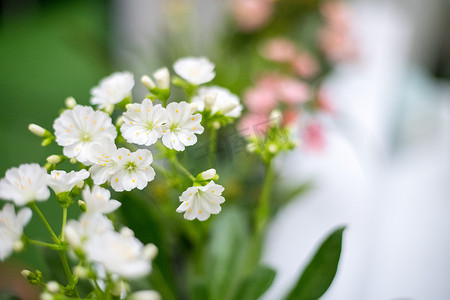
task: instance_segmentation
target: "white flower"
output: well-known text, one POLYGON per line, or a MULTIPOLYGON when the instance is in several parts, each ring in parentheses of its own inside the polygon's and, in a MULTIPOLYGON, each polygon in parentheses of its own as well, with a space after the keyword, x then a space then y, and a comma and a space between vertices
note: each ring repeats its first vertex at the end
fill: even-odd
POLYGON ((153 75, 155 79, 157 82, 158 87, 161 89, 169 89, 170 85, 170 74, 168 69, 167 68, 167 67, 157 69, 153 75))
POLYGON ((124 190, 129 191, 135 188, 141 190, 146 187, 148 183, 154 179, 155 175, 155 171, 150 165, 153 160, 152 153, 148 150, 144 149, 140 149, 132 153, 127 149, 123 148, 119 148, 114 156, 117 163, 117 171, 112 175, 110 180, 112 188, 116 191, 122 191, 124 190))
POLYGON ((21 238, 23 233, 23 229, 25 225, 29 222, 32 216, 31 209, 27 208, 22 208, 16 216, 15 211, 13 204, 5 204, 2 210, 0 210, 0 260, 3 260, 11 254, 17 243, 21 243, 21 238))
POLYGON ((95 184, 100 185, 108 180, 115 191, 129 191, 135 188, 137 188, 141 190, 147 186, 148 182, 153 180, 155 176, 154 170, 150 165, 153 160, 152 153, 148 150, 144 149, 140 149, 135 152, 131 152, 125 148, 121 148, 117 149, 107 148, 105 153, 99 152, 103 148, 94 148, 96 164, 90 168, 90 171, 95 184))
POLYGON ((114 229, 112 222, 105 216, 99 213, 92 213, 88 214, 84 213, 80 217, 79 221, 75 220, 68 220, 65 230, 65 236, 67 237, 67 241, 72 245, 70 246, 77 248, 81 247, 91 238, 95 239, 106 232, 113 231, 114 229))
POLYGON ((94 105, 99 105, 99 108, 104 108, 109 105, 113 105, 118 103, 127 97, 131 95, 131 91, 135 83, 134 78, 132 73, 126 72, 117 72, 101 80, 99 85, 91 89, 91 94, 92 96, 90 102, 94 105))
POLYGON ((94 165, 90 167, 89 171, 93 180, 95 185, 100 185, 110 180, 111 176, 116 172, 117 167, 117 163, 115 159, 115 155, 117 151, 115 144, 107 144, 103 145, 94 145, 92 148, 92 155, 94 158, 94 165))
POLYGON ((200 124, 202 117, 200 114, 192 114, 193 108, 191 105, 183 101, 179 103, 173 102, 167 105, 167 121, 165 125, 163 125, 163 134, 162 141, 165 146, 170 149, 174 149, 178 151, 182 151, 186 148, 184 147, 193 145, 197 142, 197 138, 195 134, 199 134, 203 133, 204 129, 200 124))
POLYGON ((210 181, 206 186, 199 186, 189 187, 179 198, 182 203, 176 210, 178 212, 185 212, 184 217, 185 219, 192 220, 196 218, 201 221, 205 220, 209 218, 210 214, 218 214, 221 210, 220 204, 226 200, 221 195, 224 190, 222 186, 214 183, 214 181, 210 181))
POLYGON ((132 104, 127 106, 127 110, 123 115, 124 124, 121 127, 121 131, 123 136, 128 142, 148 146, 156 143, 157 139, 161 137, 163 133, 161 125, 163 125, 167 120, 167 114, 165 109, 159 104, 153 106, 151 99, 144 99, 142 104, 132 104))
POLYGON ((90 239, 87 242, 84 249, 89 260, 98 264, 106 269, 110 273, 115 274, 127 278, 134 278, 146 275, 151 271, 151 267, 150 260, 144 254, 144 245, 136 238, 132 235, 127 234, 123 235, 114 231, 108 231, 103 234, 90 239))
POLYGON ((7 170, 4 178, 0 180, 0 198, 13 201, 17 205, 21 206, 33 201, 46 201, 50 196, 50 192, 47 186, 47 172, 45 168, 41 167, 38 164, 35 163, 31 164, 23 164, 18 167, 15 167, 7 170))
POLYGON ((198 95, 192 99, 192 103, 198 104, 198 110, 202 111, 206 109, 211 111, 211 115, 217 114, 221 114, 225 116, 236 118, 240 116, 243 109, 243 107, 240 103, 239 99, 237 95, 233 94, 228 90, 224 88, 216 86, 209 87, 201 87, 198 91, 198 95))
POLYGON ((47 181, 48 186, 52 188, 56 194, 66 192, 70 192, 73 188, 76 185, 80 182, 88 178, 90 173, 83 169, 77 172, 73 171, 69 173, 64 172, 66 171, 58 170, 53 170, 50 175, 47 175, 48 180, 47 181))
POLYGON ((110 199, 111 195, 109 190, 102 188, 98 186, 93 186, 92 192, 88 186, 82 192, 83 198, 86 204, 86 213, 95 213, 108 214, 112 212, 122 205, 118 200, 110 199))
POLYGON ((189 82, 193 84, 198 85, 209 82, 215 77, 214 66, 207 58, 203 57, 195 58, 197 57, 186 57, 176 61, 173 67, 175 72, 184 79, 189 82))
POLYGON ((78 105, 72 110, 67 110, 58 118, 54 121, 53 128, 55 129, 56 141, 59 145, 64 147, 63 152, 67 157, 71 158, 75 157, 79 161, 85 164, 91 164, 93 159, 91 151, 92 145, 99 144, 113 143, 117 135, 117 131, 113 125, 110 117, 106 113, 99 111, 94 111, 91 107, 78 105))

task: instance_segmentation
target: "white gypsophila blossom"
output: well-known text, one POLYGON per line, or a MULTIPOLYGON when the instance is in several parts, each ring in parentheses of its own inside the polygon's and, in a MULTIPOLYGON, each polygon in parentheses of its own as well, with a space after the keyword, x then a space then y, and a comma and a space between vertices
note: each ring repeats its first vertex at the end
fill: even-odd
POLYGON ((50 196, 50 192, 47 185, 47 170, 34 162, 33 164, 23 164, 18 167, 14 167, 7 170, 5 174, 5 177, 0 180, 0 198, 7 200, 13 201, 16 205, 21 206, 33 201, 46 201, 50 196))
POLYGON ((92 107, 78 105, 72 110, 66 110, 56 119, 53 125, 56 137, 56 142, 63 147, 63 154, 70 158, 74 157, 84 164, 93 164, 92 149, 92 145, 101 144, 114 143, 117 133, 115 126, 113 125, 109 115, 101 111, 94 111, 92 107))
POLYGON ((214 64, 209 61, 206 57, 186 57, 178 60, 174 63, 173 67, 175 72, 184 79, 189 82, 195 85, 200 85, 211 81, 215 76, 214 68, 214 64))
POLYGON ((89 170, 91 174, 91 177, 96 185, 100 185, 110 180, 111 176, 116 172, 117 168, 117 163, 114 158, 117 151, 117 148, 115 144, 108 143, 103 145, 94 145, 92 148, 92 155, 94 159, 94 165, 91 166, 89 170))
POLYGON ((86 243, 84 248, 89 261, 99 264, 102 267, 108 272, 114 274, 127 278, 135 278, 147 275, 151 270, 150 259, 144 255, 144 245, 136 238, 128 233, 124 234, 113 231, 108 231, 103 234, 90 239, 86 243))
POLYGON ((198 104, 198 110, 202 111, 206 109, 211 111, 211 115, 217 114, 221 114, 225 116, 230 117, 236 118, 240 116, 243 109, 243 107, 240 103, 238 96, 230 92, 228 89, 216 86, 211 86, 209 87, 203 87, 199 88, 197 96, 192 99, 192 103, 198 104), (209 103, 210 100, 213 103, 209 103))
POLYGON ((23 228, 27 225, 30 220, 32 215, 31 209, 27 208, 22 208, 16 216, 14 206, 11 204, 5 204, 2 210, 0 210, 0 260, 3 260, 11 254, 15 247, 16 243, 21 243, 21 239, 23 232, 23 228))
POLYGON ((157 139, 163 135, 162 126, 167 120, 167 114, 165 109, 159 104, 153 106, 151 99, 144 99, 142 104, 131 104, 127 106, 127 111, 122 115, 124 123, 121 127, 121 131, 123 136, 128 142, 140 145, 144 145, 148 146, 156 143, 157 139))
POLYGON ((86 213, 95 213, 108 214, 114 211, 122 205, 119 201, 110 198, 111 196, 110 191, 99 186, 95 185, 92 190, 87 186, 82 192, 83 199, 86 204, 86 213))
POLYGON ((144 149, 140 149, 135 152, 131 152, 125 148, 114 149, 110 147, 108 148, 102 148, 98 147, 94 149, 96 164, 90 168, 90 171, 95 184, 99 185, 109 181, 112 187, 116 191, 129 191, 135 188, 137 188, 141 190, 146 187, 148 183, 154 179, 155 175, 154 169, 149 165, 152 163, 153 159, 152 153, 148 150, 144 149), (104 153, 100 152, 103 149, 107 151, 104 153))
POLYGON ((94 105, 99 105, 100 109, 107 107, 108 105, 112 105, 116 104, 120 102, 130 95, 135 83, 133 75, 129 72, 116 72, 101 80, 98 86, 93 87, 91 90, 91 96, 90 102, 94 105))
POLYGON ((180 213, 185 211, 184 218, 188 220, 192 220, 196 218, 201 221, 208 219, 211 214, 218 214, 221 210, 220 204, 221 204, 226 200, 221 195, 224 190, 224 187, 220 185, 214 183, 214 181, 210 181, 206 186, 197 186, 189 187, 179 198, 182 203, 177 209, 176 211, 180 213))
POLYGON ((166 109, 167 113, 167 122, 163 126, 163 132, 162 141, 165 146, 170 149, 174 149, 178 151, 182 151, 186 148, 184 147, 193 145, 197 142, 197 138, 195 134, 199 134, 203 133, 204 129, 200 124, 202 117, 200 114, 193 114, 193 106, 183 101, 178 103, 174 102, 168 104, 166 109))
POLYGON ((135 152, 131 152, 127 149, 123 148, 119 148, 114 155, 114 157, 117 163, 117 170, 111 177, 110 181, 112 188, 116 191, 129 191, 135 188, 141 190, 146 187, 148 183, 154 179, 155 175, 155 170, 149 165, 152 163, 153 159, 152 153, 148 150, 144 149, 140 149, 135 152))
POLYGON ((83 246, 90 238, 94 239, 108 231, 113 231, 114 227, 111 221, 107 217, 100 213, 84 213, 80 216, 79 221, 75 220, 68 220, 65 230, 65 235, 70 245, 75 248, 79 248, 83 246))
POLYGON ((52 170, 51 174, 47 174, 47 182, 48 186, 54 190, 55 194, 66 192, 70 192, 73 188, 76 185, 89 177, 89 172, 83 169, 77 172, 73 171, 67 173, 61 170, 52 170))

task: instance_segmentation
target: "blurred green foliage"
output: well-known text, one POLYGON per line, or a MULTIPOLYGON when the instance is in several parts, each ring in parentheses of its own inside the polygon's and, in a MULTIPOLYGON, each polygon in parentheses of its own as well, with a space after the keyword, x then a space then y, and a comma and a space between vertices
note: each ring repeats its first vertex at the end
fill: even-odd
MULTIPOLYGON (((60 153, 61 148, 52 145, 43 149, 40 145, 41 139, 31 134, 27 128, 29 123, 35 123, 49 129, 68 96, 74 96, 79 103, 87 104, 89 100, 89 89, 111 70, 107 48, 107 34, 108 24, 106 11, 107 1, 57 1, 40 10, 27 11, 22 14, 12 15, 4 17, 0 29, 0 124, 0 177, 3 177, 7 169, 25 163, 36 162, 43 165, 47 156, 60 153)), ((15 255, 11 258, 21 260, 41 270, 46 270, 43 261, 42 249, 31 246, 21 253, 15 255)), ((53 195, 50 200, 39 205, 46 216, 56 216, 49 218, 52 226, 59 229, 62 211, 52 202, 57 200, 53 195)), ((26 233, 36 238, 48 238, 46 230, 36 215, 26 229, 26 233)), ((60 268, 58 263, 51 268, 60 268)), ((0 263, 0 274, 2 268, 0 263)))

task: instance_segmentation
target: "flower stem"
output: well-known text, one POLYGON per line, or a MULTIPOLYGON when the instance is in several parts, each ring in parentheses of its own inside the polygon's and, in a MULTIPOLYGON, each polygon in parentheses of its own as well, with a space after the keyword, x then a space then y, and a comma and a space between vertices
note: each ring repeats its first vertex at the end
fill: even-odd
POLYGON ((215 159, 217 148, 217 130, 213 128, 211 128, 210 133, 209 155, 209 161, 210 165, 214 167, 215 165, 215 159))
POLYGON ((63 267, 65 273, 68 281, 68 284, 73 288, 75 295, 75 296, 79 298, 79 294, 77 289, 76 287, 76 283, 71 272, 70 267, 68 263, 67 256, 65 250, 60 250, 59 253, 63 267))
POLYGON ((65 238, 65 227, 67 220, 67 207, 63 207, 63 216, 61 232, 60 237, 61 242, 63 242, 65 238))
POLYGON ((263 232, 267 224, 270 210, 270 196, 274 178, 274 174, 272 166, 271 161, 269 161, 266 166, 266 174, 263 185, 261 193, 259 199, 256 213, 255 228, 257 234, 263 232))
POLYGON ((35 202, 31 202, 30 205, 38 214, 44 223, 50 233, 52 238, 54 242, 58 244, 60 241, 56 235, 46 219, 40 210, 37 206, 35 202))
POLYGON ((172 158, 171 160, 173 164, 194 182, 195 181, 195 177, 178 161, 178 159, 175 154, 172 158))
POLYGON ((56 250, 61 250, 61 247, 59 245, 55 244, 48 243, 37 240, 34 240, 29 238, 25 236, 25 239, 28 243, 36 245, 45 247, 56 250))

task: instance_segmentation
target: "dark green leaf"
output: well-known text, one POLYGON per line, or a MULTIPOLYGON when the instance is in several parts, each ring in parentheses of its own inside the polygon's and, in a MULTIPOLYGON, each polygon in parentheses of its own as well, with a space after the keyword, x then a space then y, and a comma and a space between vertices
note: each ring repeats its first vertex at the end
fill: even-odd
POLYGON ((331 284, 335 276, 340 258, 342 242, 342 237, 345 227, 341 227, 336 230, 324 241, 315 255, 306 268, 295 286, 286 299, 287 300, 308 300, 317 299, 325 293, 331 284))

